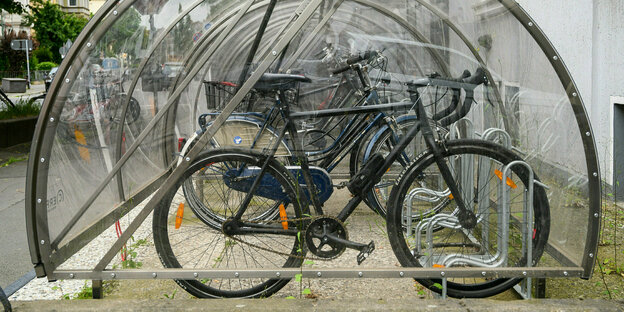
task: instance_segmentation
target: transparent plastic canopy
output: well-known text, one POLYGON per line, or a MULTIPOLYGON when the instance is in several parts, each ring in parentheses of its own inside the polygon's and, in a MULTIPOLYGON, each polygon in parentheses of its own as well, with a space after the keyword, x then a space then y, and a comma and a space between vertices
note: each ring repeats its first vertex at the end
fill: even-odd
MULTIPOLYGON (((600 202, 600 179, 592 131, 579 93, 563 62, 543 33, 514 0, 418 0, 372 1, 368 0, 278 1, 262 35, 258 34, 270 1, 186 0, 128 0, 107 2, 90 21, 71 48, 54 79, 40 115, 30 157, 26 206, 31 256, 39 275, 57 279, 57 268, 103 271, 122 242, 99 246, 107 255, 99 262, 77 267, 62 264, 127 214, 139 225, 154 208, 149 199, 160 198, 182 173, 185 162, 193 162, 201 150, 230 145, 266 152, 281 131, 277 123, 258 136, 259 122, 279 100, 268 89, 282 87, 293 112, 318 111, 361 105, 361 94, 342 87, 350 76, 353 90, 363 89, 355 74, 331 73, 349 58, 372 50, 382 56, 366 69, 378 96, 376 103, 411 103, 407 83, 423 77, 460 77, 465 69, 472 73, 483 67, 489 85, 475 88, 474 102, 464 119, 445 129, 451 136, 484 139, 487 133, 492 133, 526 161, 546 186, 550 210, 550 233, 544 257, 540 267, 582 267, 584 277, 591 276, 599 226, 600 202), (305 77, 275 84, 266 80, 271 74, 305 77), (183 146, 203 133, 205 147, 183 150, 183 146)), ((299 132, 310 142, 311 160, 335 141, 346 121, 321 115, 305 117, 296 124, 299 132)), ((448 107, 452 94, 447 90, 431 87, 421 94, 432 115, 448 107)), ((326 170, 334 180, 348 175, 348 154, 340 165, 326 170)), ((414 114, 408 105, 387 114, 398 120, 414 114)), ((292 142, 278 144, 277 154, 287 160, 292 142)), ((137 226, 123 226, 125 231, 133 231, 137 226)))

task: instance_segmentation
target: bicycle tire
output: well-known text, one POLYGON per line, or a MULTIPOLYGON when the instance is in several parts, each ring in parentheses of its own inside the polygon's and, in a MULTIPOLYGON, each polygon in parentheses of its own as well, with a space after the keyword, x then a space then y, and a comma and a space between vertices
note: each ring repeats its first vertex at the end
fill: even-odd
MULTIPOLYGON (((225 218, 233 216, 237 210, 237 204, 241 202, 246 193, 237 191, 227 185, 224 174, 231 174, 228 168, 237 168, 262 167, 266 159, 265 155, 238 148, 208 150, 199 155, 173 187, 166 194, 156 207, 153 218, 153 229, 155 246, 161 262, 166 268, 203 269, 245 269, 279 267, 299 267, 306 252, 305 244, 294 236, 264 234, 236 235, 233 239, 225 235, 221 229, 206 223, 193 213, 193 209, 185 213, 179 204, 184 202, 181 187, 185 181, 201 170, 210 170, 215 172, 210 181, 211 197, 204 199, 206 203, 210 201, 226 212, 225 218), (180 222, 177 229, 175 222, 177 218, 180 222), (261 246, 271 251, 261 249, 256 246, 261 246), (220 190, 222 194, 215 194, 220 190)), ((288 283, 290 279, 234 279, 175 280, 177 284, 194 296, 202 298, 249 298, 266 297, 276 292, 288 283)), ((296 196, 299 192, 289 171, 274 159, 270 159, 265 176, 270 175, 278 182, 290 201, 284 202, 285 210, 289 218, 300 218, 309 211, 306 205, 300 205, 296 196)), ((262 204, 273 205, 275 202, 267 202, 260 196, 254 196, 241 220, 246 221, 253 218, 253 211, 263 211, 262 204)), ((301 231, 305 229, 304 221, 288 221, 289 226, 301 231)), ((272 225, 281 229, 283 224, 279 222, 272 225)), ((249 176, 250 181, 255 177, 249 176)))
MULTIPOLYGON (((502 179, 495 170, 502 171, 504 166, 513 161, 521 159, 511 151, 498 144, 477 140, 458 140, 449 142, 441 155, 452 167, 456 178, 461 166, 466 170, 477 170, 477 187, 473 194, 473 200, 466 200, 475 211, 480 221, 475 228, 468 230, 460 228, 452 229, 448 227, 436 232, 429 242, 425 242, 426 251, 419 250, 418 245, 423 243, 414 230, 414 237, 406 236, 406 226, 403 222, 403 207, 412 183, 416 180, 435 176, 437 168, 435 159, 430 151, 425 152, 404 171, 390 197, 387 224, 388 235, 394 252, 401 265, 412 267, 435 266, 442 267, 453 266, 452 260, 460 266, 469 266, 465 259, 478 253, 486 255, 494 253, 495 245, 502 246, 497 240, 498 236, 486 230, 486 224, 492 229, 496 228, 494 223, 499 215, 492 213, 491 205, 493 200, 501 198, 499 193, 494 198, 490 192, 495 192, 502 179), (478 209, 481 202, 487 204, 485 211, 478 209), (475 166, 475 159, 484 160, 475 166), (463 159, 468 161, 464 164, 457 165, 463 159), (468 240, 468 234, 463 233, 471 233, 472 239, 468 240), (481 241, 475 242, 480 237, 481 241)), ((527 186, 529 175, 525 167, 513 166, 511 174, 506 183, 511 186, 510 207, 508 237, 512 238, 507 254, 507 262, 503 262, 501 266, 526 266, 527 258, 518 245, 518 234, 521 239, 522 219, 525 215, 516 199, 524 194, 524 188, 517 185, 527 186)), ((447 280, 447 294, 452 297, 463 298, 479 298, 492 296, 508 289, 519 282, 522 278, 496 278, 491 280, 472 278, 447 280)), ((549 235, 550 217, 548 200, 544 188, 534 185, 533 206, 534 218, 532 222, 533 235, 532 242, 532 266, 536 265, 543 253, 549 235)), ((416 279, 419 283, 435 292, 441 293, 441 279, 416 279)), ((458 184, 463 194, 469 193, 470 187, 462 189, 458 184)), ((455 205, 454 199, 451 199, 453 205, 448 205, 449 209, 455 205)), ((505 224, 504 217, 499 224, 505 224)), ((474 174, 471 179, 475 182, 474 174)), ((535 174, 534 179, 539 180, 535 174)), ((431 226, 435 223, 427 223, 431 226)))

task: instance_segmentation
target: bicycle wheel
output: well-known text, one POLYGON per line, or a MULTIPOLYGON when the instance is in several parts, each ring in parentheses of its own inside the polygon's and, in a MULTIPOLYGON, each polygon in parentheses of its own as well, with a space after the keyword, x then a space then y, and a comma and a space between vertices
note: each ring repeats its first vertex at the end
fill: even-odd
POLYGON ((141 111, 140 106, 137 100, 133 97, 131 97, 129 101, 127 110, 126 115, 126 121, 129 125, 139 119, 141 111))
MULTIPOLYGON (((548 200, 544 188, 534 185, 533 207, 524 207, 529 174, 525 167, 513 166, 504 186, 510 190, 508 214, 502 213, 502 173, 506 165, 521 158, 500 145, 478 140, 457 140, 449 142, 442 156, 454 175, 466 206, 474 212, 478 219, 477 225, 471 229, 462 228, 457 220, 456 203, 452 195, 448 194, 449 204, 435 216, 410 224, 410 208, 429 209, 438 203, 415 195, 423 190, 422 181, 438 181, 437 188, 429 191, 439 191, 447 188, 431 152, 427 152, 405 170, 390 197, 387 224, 388 234, 393 250, 402 266, 419 267, 441 267, 496 266, 501 267, 526 266, 527 256, 523 247, 532 235, 532 266, 536 265, 542 254, 548 238, 550 220, 548 200), (533 219, 529 220, 528 209, 533 209, 533 219), (441 228, 433 234, 433 227, 441 228)), ((454 278, 447 281, 448 295, 454 297, 485 297, 494 295, 506 290, 519 282, 519 278, 498 278, 494 279, 474 278, 454 278)), ((439 286, 440 280, 423 279, 417 281, 433 291, 441 292, 439 286)))
MULTIPOLYGON (((246 196, 245 188, 252 184, 266 158, 260 154, 234 148, 207 151, 200 155, 191 165, 158 205, 153 215, 153 227, 155 246, 162 263, 167 268, 202 269, 261 269, 300 266, 306 251, 304 243, 298 240, 297 235, 287 234, 281 231, 285 225, 280 221, 265 221, 259 216, 270 208, 282 204, 288 219, 300 218, 305 212, 297 200, 293 176, 280 164, 274 160, 270 161, 260 186, 243 215, 240 221, 257 223, 264 228, 275 228, 275 234, 257 233, 226 236, 214 219, 204 220, 200 211, 193 208, 185 210, 182 186, 188 180, 192 180, 197 194, 203 193, 202 206, 225 219, 230 218, 237 213, 240 204, 246 196), (265 178, 278 185, 270 189, 281 193, 266 193, 265 178)), ((229 297, 239 298, 269 296, 288 283, 289 279, 260 279, 224 278, 220 279, 175 280, 179 285, 194 296, 206 298, 229 297)), ((303 231, 305 227, 304 221, 288 221, 288 228, 303 231)))

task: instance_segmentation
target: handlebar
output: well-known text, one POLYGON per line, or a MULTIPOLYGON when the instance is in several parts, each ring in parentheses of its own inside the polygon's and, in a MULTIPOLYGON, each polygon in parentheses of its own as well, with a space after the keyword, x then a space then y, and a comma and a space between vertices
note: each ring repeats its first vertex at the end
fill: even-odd
POLYGON ((367 50, 365 51, 349 57, 346 61, 346 65, 342 67, 333 70, 331 73, 335 75, 346 71, 350 69, 352 65, 364 60, 367 60, 373 57, 375 57, 379 54, 377 51, 373 50, 367 50))
POLYGON ((488 83, 487 77, 484 68, 479 67, 472 76, 466 69, 460 78, 430 77, 418 79, 408 83, 408 90, 412 95, 413 101, 420 101, 417 88, 428 86, 448 87, 453 91, 453 95, 450 106, 440 112, 435 113, 433 117, 441 126, 445 127, 453 123, 467 115, 474 100, 474 89, 479 85, 488 83), (465 92, 463 104, 459 107, 460 91, 462 88, 465 92))
POLYGON ((430 77, 416 79, 406 84, 410 87, 416 87, 414 88, 424 87, 429 85, 443 87, 448 87, 452 89, 456 89, 473 90, 479 85, 487 82, 487 78, 485 74, 485 70, 481 67, 479 67, 472 76, 464 77, 470 74, 469 71, 465 70, 461 78, 430 77))

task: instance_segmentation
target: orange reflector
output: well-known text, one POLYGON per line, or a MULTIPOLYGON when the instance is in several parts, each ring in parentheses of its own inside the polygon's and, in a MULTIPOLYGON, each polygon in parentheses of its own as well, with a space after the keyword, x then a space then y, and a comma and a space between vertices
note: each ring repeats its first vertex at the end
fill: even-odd
POLYGON ((80 157, 88 163, 90 163, 90 154, 89 150, 85 147, 87 144, 86 138, 83 132, 79 130, 77 126, 75 126, 75 130, 74 132, 76 140, 76 141, 79 145, 77 148, 79 152, 80 157))
POLYGON ((288 226, 287 215, 285 208, 286 207, 282 204, 279 205, 279 210, 281 222, 283 229, 288 230, 288 226))
POLYGON ((177 211, 175 223, 175 229, 179 229, 181 225, 183 219, 184 209, 184 203, 180 203, 178 208, 177 211))
POLYGON ((454 197, 451 193, 449 196, 448 194, 448 198, 452 200, 454 199, 454 197))
POLYGON ((445 268, 445 266, 443 265, 437 264, 433 264, 433 268, 445 268))
MULTIPOLYGON (((517 188, 517 185, 508 177, 507 176, 506 184, 512 188, 517 188)), ((496 169, 495 170, 495 174, 502 182, 502 172, 500 170, 496 169)))

